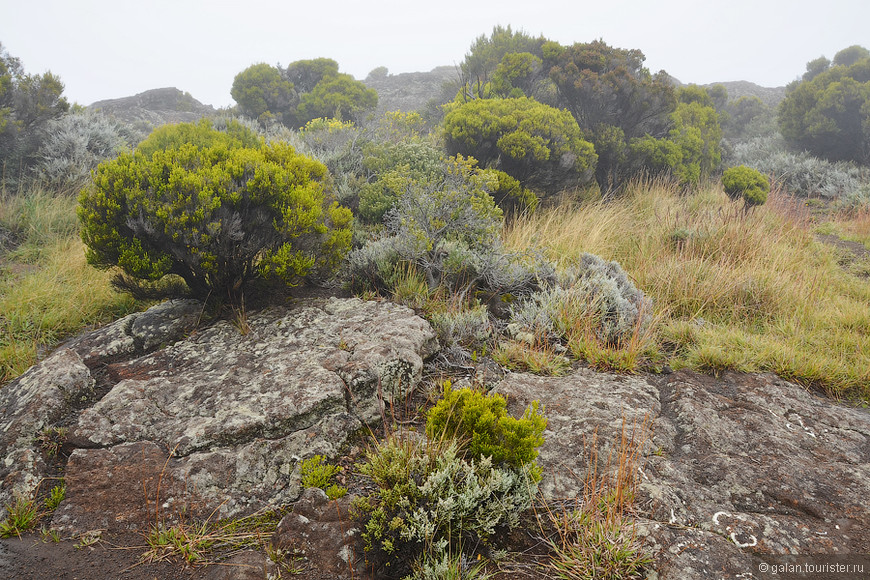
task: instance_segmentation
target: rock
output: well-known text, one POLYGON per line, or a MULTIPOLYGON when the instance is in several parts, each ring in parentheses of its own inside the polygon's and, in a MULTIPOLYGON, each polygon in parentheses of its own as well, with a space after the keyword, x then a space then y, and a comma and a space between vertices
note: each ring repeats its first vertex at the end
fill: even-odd
POLYGON ((261 551, 246 550, 215 566, 206 566, 198 580, 250 580, 279 579, 286 576, 281 575, 287 570, 281 570, 261 551))
POLYGON ((538 462, 544 469, 546 476, 539 487, 547 497, 576 497, 582 495, 583 483, 591 449, 595 449, 602 461, 615 452, 625 423, 629 432, 634 424, 639 430, 645 420, 650 422, 660 413, 659 395, 656 387, 642 378, 599 373, 581 368, 571 375, 559 378, 520 374, 509 374, 494 390, 508 397, 511 412, 519 416, 532 401, 538 400, 544 405, 548 426, 544 435, 546 443, 541 447, 538 462))
POLYGON ((376 113, 379 115, 387 111, 400 111, 411 112, 424 109, 431 100, 443 97, 442 103, 449 101, 458 89, 459 76, 455 66, 439 66, 428 72, 420 72, 380 75, 370 75, 362 81, 369 88, 375 89, 378 94, 378 105, 376 113), (444 89, 448 83, 454 84, 452 91, 444 89))
POLYGON ((0 470, 2 485, 0 489, 0 502, 4 505, 12 500, 14 495, 29 495, 38 484, 46 468, 36 443, 37 437, 82 402, 93 396, 95 381, 77 353, 69 350, 61 350, 51 355, 40 364, 30 369, 0 391, 0 457, 4 458, 0 470))
POLYGON ((637 503, 645 515, 639 530, 655 554, 654 568, 660 578, 735 578, 757 569, 759 563, 793 554, 861 554, 870 550, 870 441, 870 413, 842 406, 771 375, 746 375, 727 373, 717 379, 687 371, 651 378, 613 376, 581 370, 567 377, 547 378, 510 374, 496 389, 509 397, 510 412, 518 414, 534 399, 545 405, 548 425, 539 461, 546 475, 541 487, 552 497, 578 496, 589 461, 589 452, 583 448, 597 431, 598 463, 607 464, 608 453, 617 458, 624 420, 630 431, 647 417, 654 430, 645 447, 637 478, 637 503))
MULTIPOLYGON (((231 322, 221 321, 190 334, 189 325, 202 305, 168 303, 108 327, 100 334, 73 341, 55 356, 75 360, 85 357, 98 372, 107 393, 86 409, 69 413, 75 419, 67 442, 72 454, 65 471, 67 498, 55 513, 52 525, 66 533, 79 534, 94 529, 122 532, 147 529, 148 525, 173 523, 181 518, 234 517, 295 501, 299 495, 299 462, 314 453, 335 458, 348 440, 367 425, 381 422, 385 401, 403 400, 420 380, 424 359, 434 353, 438 345, 431 327, 409 309, 386 302, 326 299, 293 308, 275 307, 248 315, 249 332, 244 335, 231 322), (145 355, 139 354, 159 344, 164 347, 145 355), (132 354, 130 360, 117 360, 125 353, 132 354)), ((83 378, 93 380, 86 365, 81 361, 76 368, 83 378)), ((36 370, 34 376, 49 384, 49 370, 36 370)), ((37 480, 41 467, 29 467, 30 482, 37 480)), ((21 439, 16 445, 32 449, 32 443, 21 439)))
POLYGON ((364 562, 356 560, 360 551, 355 549, 359 533, 350 516, 350 495, 335 501, 329 500, 323 490, 316 488, 306 488, 290 513, 282 519, 272 539, 272 545, 286 554, 298 554, 304 556, 306 568, 316 571, 323 576, 337 580, 354 577, 354 571, 363 570, 364 562))
POLYGON ((65 344, 62 350, 70 350, 78 353, 84 363, 90 368, 124 358, 147 353, 158 347, 172 344, 194 330, 201 320, 204 304, 195 300, 170 300, 151 308, 144 312, 131 314, 104 327, 76 338, 65 344))
POLYGON ((88 108, 110 115, 129 125, 146 124, 156 127, 168 123, 195 122, 204 117, 213 117, 217 111, 211 106, 203 104, 194 98, 190 94, 173 87, 149 90, 130 97, 104 100, 93 103, 88 108))

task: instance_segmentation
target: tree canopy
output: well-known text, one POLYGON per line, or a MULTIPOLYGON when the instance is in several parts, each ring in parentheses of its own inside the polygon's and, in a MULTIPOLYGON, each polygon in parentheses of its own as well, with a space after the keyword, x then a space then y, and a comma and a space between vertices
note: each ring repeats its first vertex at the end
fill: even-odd
POLYGON ((12 180, 22 176, 38 162, 38 150, 45 136, 49 122, 60 117, 69 110, 69 104, 63 94, 64 86, 60 78, 49 71, 40 75, 26 74, 20 60, 9 55, 0 43, 0 178, 12 180))
POLYGON ((265 124, 274 120, 292 128, 301 128, 310 120, 320 117, 357 121, 368 111, 377 106, 377 93, 349 75, 338 72, 338 62, 328 58, 294 61, 286 69, 262 63, 247 68, 235 77, 231 94, 238 104, 240 112, 265 124))
POLYGON ((824 62, 818 59, 807 64, 807 72, 801 81, 789 86, 786 95, 779 108, 778 120, 781 133, 790 145, 832 161, 852 161, 863 164, 870 164, 870 51, 859 46, 853 46, 838 52, 832 66, 823 68, 824 62))
POLYGON ((544 105, 527 97, 502 99, 479 99, 463 104, 446 115, 444 125, 447 152, 452 155, 473 156, 482 166, 498 169, 519 180, 522 185, 536 190, 555 191, 587 183, 591 178, 597 159, 593 146, 583 138, 579 126, 569 112, 544 105))
POLYGON ((289 121, 298 102, 298 96, 293 83, 284 79, 277 68, 265 63, 261 63, 250 66, 235 76, 231 91, 231 95, 238 104, 240 110, 243 114, 264 124, 273 118, 279 122, 284 123, 289 121))

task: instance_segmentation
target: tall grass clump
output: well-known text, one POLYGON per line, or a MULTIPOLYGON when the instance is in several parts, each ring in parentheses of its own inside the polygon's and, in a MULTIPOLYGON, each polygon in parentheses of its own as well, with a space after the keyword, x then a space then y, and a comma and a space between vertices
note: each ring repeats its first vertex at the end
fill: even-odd
POLYGON ((0 197, 0 224, 8 239, 5 248, 0 248, 0 384, 7 382, 35 363, 39 355, 62 339, 87 327, 116 318, 133 310, 137 305, 130 297, 115 292, 110 285, 111 274, 91 268, 85 261, 84 246, 78 236, 78 223, 75 212, 76 200, 67 196, 56 196, 46 189, 34 188, 15 195, 0 197))
POLYGON ((866 339, 870 317, 870 284, 839 269, 832 251, 815 240, 807 217, 800 207, 774 187, 767 204, 745 212, 740 202, 730 201, 717 184, 686 196, 667 182, 635 183, 623 197, 608 203, 564 205, 516 220, 505 232, 506 245, 513 250, 543 245, 549 257, 565 269, 579 252, 589 252, 620 263, 638 288, 653 299, 657 324, 656 339, 672 366, 712 370, 772 371, 803 384, 822 387, 831 394, 870 398, 870 344, 866 339))

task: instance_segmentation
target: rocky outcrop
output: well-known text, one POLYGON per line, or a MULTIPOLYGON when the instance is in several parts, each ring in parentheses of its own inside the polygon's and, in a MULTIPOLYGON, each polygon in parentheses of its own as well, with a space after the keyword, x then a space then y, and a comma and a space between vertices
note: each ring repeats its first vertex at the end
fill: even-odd
POLYGON ((455 66, 439 66, 428 72, 419 72, 392 74, 371 74, 363 81, 366 86, 377 91, 378 95, 378 106, 376 111, 380 114, 390 111, 414 112, 424 109, 431 100, 435 99, 445 103, 454 97, 458 87, 459 72, 455 66), (445 86, 453 86, 452 90, 445 90, 445 86))
POLYGON ((869 552, 870 539, 870 416, 865 410, 843 407, 770 375, 726 375, 716 378, 685 371, 653 378, 615 376, 582 370, 560 379, 511 374, 496 389, 509 397, 511 410, 518 414, 534 399, 544 404, 549 422, 539 460, 546 474, 542 489, 553 498, 579 496, 590 461, 590 439, 595 433, 598 467, 606 466, 608 457, 617 458, 625 433, 639 435, 645 419, 653 430, 643 446, 644 458, 637 466, 637 504, 645 515, 639 530, 654 553, 658 579, 745 578, 764 563, 774 563, 796 554, 856 555, 869 552))
POLYGON ((188 93, 172 87, 149 90, 130 97, 102 100, 89 105, 89 109, 101 111, 131 125, 142 124, 152 127, 157 127, 166 123, 195 122, 202 118, 214 116, 217 112, 212 106, 202 104, 188 93))
POLYGON ((66 478, 67 498, 54 514, 53 527, 70 532, 141 529, 159 518, 169 522, 184 510, 185 517, 228 517, 295 500, 299 494, 298 462, 313 453, 334 457, 349 438, 368 425, 381 421, 384 402, 405 397, 419 381, 424 361, 438 346, 430 326, 408 309, 390 303, 331 298, 291 308, 277 307, 249 315, 245 334, 227 320, 196 330, 203 306, 193 301, 169 302, 74 340, 0 391, 2 408, 3 500, 8 501, 14 492, 30 494, 47 471, 44 455, 34 441, 44 428, 68 425, 66 478))

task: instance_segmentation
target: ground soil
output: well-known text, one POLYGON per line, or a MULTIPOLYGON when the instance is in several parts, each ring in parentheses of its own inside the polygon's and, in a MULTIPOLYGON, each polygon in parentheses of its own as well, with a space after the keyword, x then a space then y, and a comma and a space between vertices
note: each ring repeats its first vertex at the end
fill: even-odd
POLYGON ((40 580, 186 580, 203 578, 204 568, 190 568, 176 562, 143 563, 140 558, 145 551, 143 536, 133 536, 108 538, 89 547, 78 546, 79 540, 42 541, 39 533, 31 533, 18 538, 0 540, 0 577, 5 579, 40 580))

